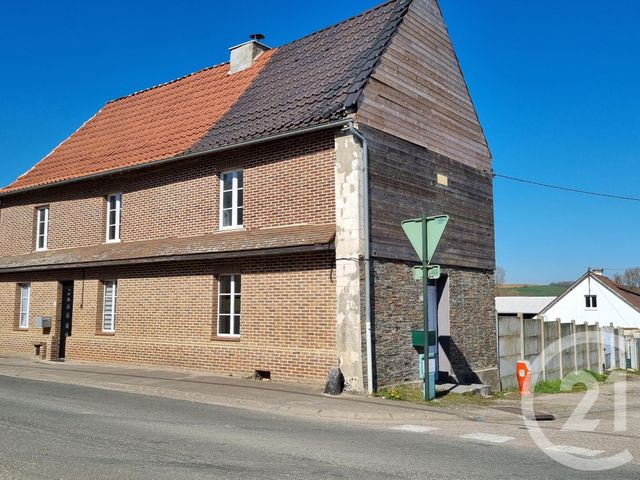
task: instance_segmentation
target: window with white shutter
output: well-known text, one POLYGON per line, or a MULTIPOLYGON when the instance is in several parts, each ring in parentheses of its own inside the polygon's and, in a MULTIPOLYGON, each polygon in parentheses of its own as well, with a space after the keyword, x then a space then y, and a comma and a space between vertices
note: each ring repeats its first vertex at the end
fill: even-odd
POLYGON ((104 293, 103 316, 102 328, 103 332, 114 332, 115 329, 117 294, 117 281, 114 280, 104 281, 104 293))

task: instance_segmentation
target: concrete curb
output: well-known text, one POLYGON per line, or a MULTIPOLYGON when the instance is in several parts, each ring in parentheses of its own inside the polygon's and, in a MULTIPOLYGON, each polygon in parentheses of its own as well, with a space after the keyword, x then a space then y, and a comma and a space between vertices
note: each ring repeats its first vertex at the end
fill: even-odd
POLYGON ((438 407, 432 408, 411 404, 390 403, 382 399, 344 394, 338 397, 331 397, 304 386, 271 383, 266 385, 247 380, 203 375, 192 372, 166 371, 146 368, 106 366, 72 362, 55 364, 51 362, 0 358, 0 376, 4 376, 130 393, 235 408, 240 408, 280 415, 289 415, 311 419, 359 421, 363 422, 426 421, 468 418, 474 418, 459 412, 451 412, 438 407), (224 390, 222 395, 214 390, 224 390))

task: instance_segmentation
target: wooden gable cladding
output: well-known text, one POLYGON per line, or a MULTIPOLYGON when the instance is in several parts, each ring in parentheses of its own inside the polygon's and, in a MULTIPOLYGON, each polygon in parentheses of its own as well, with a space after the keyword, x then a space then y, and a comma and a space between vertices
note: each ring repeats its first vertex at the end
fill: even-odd
POLYGON ((414 0, 365 89, 358 110, 358 121, 362 123, 412 142, 476 168, 491 169, 491 155, 439 7, 436 0, 414 0))
POLYGON ((430 215, 447 214, 451 218, 434 259, 434 263, 450 266, 495 270, 493 199, 492 179, 483 172, 409 142, 363 125, 361 129, 369 143, 370 181, 371 248, 374 257, 418 261, 417 256, 401 228, 401 220, 419 217, 423 211, 430 215), (447 186, 438 183, 438 174, 447 178, 447 186))

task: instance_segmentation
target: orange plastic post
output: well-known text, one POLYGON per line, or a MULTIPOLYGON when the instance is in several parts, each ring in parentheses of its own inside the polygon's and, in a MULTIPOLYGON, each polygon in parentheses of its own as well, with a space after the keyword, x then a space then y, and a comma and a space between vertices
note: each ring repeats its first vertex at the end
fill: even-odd
POLYGON ((530 396, 531 394, 531 376, 530 365, 528 361, 518 361, 516 365, 516 374, 519 386, 519 392, 521 397, 530 396))

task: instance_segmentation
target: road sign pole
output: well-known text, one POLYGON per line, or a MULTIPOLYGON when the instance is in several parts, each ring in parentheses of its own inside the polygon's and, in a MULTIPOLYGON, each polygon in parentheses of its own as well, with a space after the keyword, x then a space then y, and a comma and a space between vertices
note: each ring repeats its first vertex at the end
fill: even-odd
MULTIPOLYGON (((423 280, 423 299, 424 365, 424 400, 431 400, 435 398, 435 376, 437 368, 434 361, 434 380, 430 379, 430 362, 429 321, 429 297, 428 284, 430 273, 430 263, 449 220, 448 215, 440 215, 428 217, 423 213, 421 218, 404 220, 401 225, 415 251, 419 255, 423 266, 414 268, 414 278, 423 280)), ((433 265, 431 277, 436 280, 440 275, 440 269, 439 265, 433 265)), ((438 343, 436 338, 434 345, 437 354, 437 347, 438 343)))
POLYGON ((423 312, 424 334, 424 397, 425 401, 432 400, 429 385, 430 376, 429 367, 430 354, 429 349, 429 333, 428 316, 428 275, 426 274, 428 265, 428 230, 427 223, 428 225, 427 215, 423 212, 422 219, 422 248, 422 265, 424 274, 423 277, 423 312))

